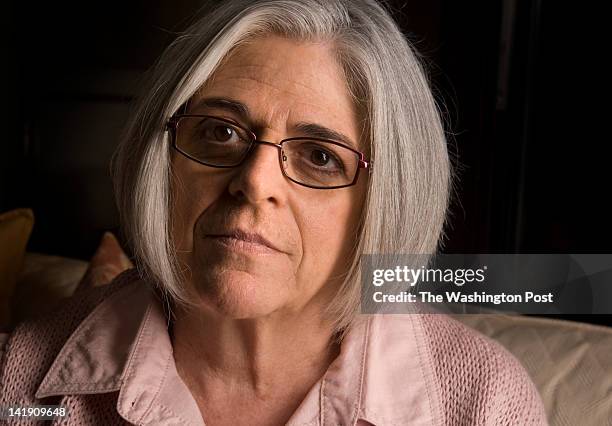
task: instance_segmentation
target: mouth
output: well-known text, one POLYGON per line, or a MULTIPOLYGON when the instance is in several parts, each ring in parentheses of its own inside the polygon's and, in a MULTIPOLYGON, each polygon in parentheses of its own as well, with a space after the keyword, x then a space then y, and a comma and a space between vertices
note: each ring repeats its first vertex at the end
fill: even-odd
POLYGON ((229 248, 243 251, 259 253, 265 253, 282 252, 279 249, 261 235, 256 233, 251 233, 240 230, 232 230, 232 231, 216 234, 206 234, 205 237, 210 239, 218 244, 229 248))

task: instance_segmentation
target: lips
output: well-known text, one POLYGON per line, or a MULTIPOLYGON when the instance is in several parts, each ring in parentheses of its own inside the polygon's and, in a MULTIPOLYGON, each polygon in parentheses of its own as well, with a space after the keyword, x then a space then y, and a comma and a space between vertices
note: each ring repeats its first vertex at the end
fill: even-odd
POLYGON ((226 241, 232 241, 242 242, 262 246, 269 249, 280 252, 282 251, 279 249, 268 240, 259 234, 255 233, 248 232, 238 229, 233 230, 221 233, 210 233, 205 235, 206 237, 226 241))

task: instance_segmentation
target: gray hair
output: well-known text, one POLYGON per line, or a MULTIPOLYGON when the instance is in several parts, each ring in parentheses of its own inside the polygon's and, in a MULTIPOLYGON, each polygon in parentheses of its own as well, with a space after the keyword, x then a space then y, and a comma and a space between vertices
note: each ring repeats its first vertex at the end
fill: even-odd
POLYGON ((112 163, 116 198, 123 231, 133 251, 141 274, 154 282, 172 301, 193 305, 184 286, 172 239, 170 209, 172 201, 170 142, 165 127, 167 120, 198 91, 232 49, 260 35, 274 34, 302 41, 332 41, 335 55, 345 74, 348 87, 358 109, 363 112, 365 142, 369 149, 373 167, 351 262, 335 297, 327 307, 325 313, 341 336, 356 316, 360 302, 360 254, 392 254, 397 253, 434 254, 442 238, 452 180, 452 174, 442 121, 419 55, 404 36, 386 9, 374 0, 229 0, 202 8, 204 14, 170 45, 152 70, 143 96, 135 106, 112 163))

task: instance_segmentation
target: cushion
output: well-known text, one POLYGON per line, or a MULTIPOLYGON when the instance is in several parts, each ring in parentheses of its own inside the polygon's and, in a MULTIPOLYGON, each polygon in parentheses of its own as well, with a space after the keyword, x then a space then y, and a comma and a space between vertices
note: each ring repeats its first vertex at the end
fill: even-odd
POLYGON ((65 298, 69 297, 76 291, 83 291, 89 288, 109 283, 120 273, 133 266, 112 233, 107 232, 103 236, 95 253, 89 263, 81 260, 35 253, 26 253, 25 259, 12 302, 13 310, 13 317, 12 326, 19 322, 29 318, 49 312, 59 306, 65 298))
POLYGON ((19 277, 12 303, 13 309, 13 325, 28 318, 51 311, 62 303, 63 299, 72 296, 79 282, 83 278, 88 265, 86 261, 64 257, 28 252, 25 256, 22 270, 19 277))
POLYGON ((31 233, 34 221, 34 216, 32 210, 28 209, 17 209, 1 214, 0 215, 0 330, 8 330, 12 324, 10 304, 21 268, 28 240, 31 233))
POLYGON ((479 315, 457 315, 455 318, 499 342, 517 357, 529 373, 541 394, 551 425, 599 425, 610 424, 612 409, 612 328, 562 320, 514 315, 479 315))
POLYGON ((124 252, 115 236, 110 232, 105 232, 95 253, 91 259, 87 270, 83 278, 78 285, 77 291, 82 291, 92 287, 108 284, 123 271, 134 267, 132 263, 124 252))

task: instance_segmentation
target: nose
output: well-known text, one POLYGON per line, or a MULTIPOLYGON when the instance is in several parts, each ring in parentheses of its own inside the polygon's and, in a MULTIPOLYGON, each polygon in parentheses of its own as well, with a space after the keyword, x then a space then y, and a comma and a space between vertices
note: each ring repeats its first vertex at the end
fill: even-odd
POLYGON ((280 168, 279 158, 280 148, 274 144, 269 142, 261 143, 263 140, 255 145, 249 155, 240 166, 236 168, 236 172, 232 177, 229 186, 229 191, 235 198, 243 198, 254 204, 264 201, 268 201, 279 204, 285 201, 288 182, 284 176, 280 168))

